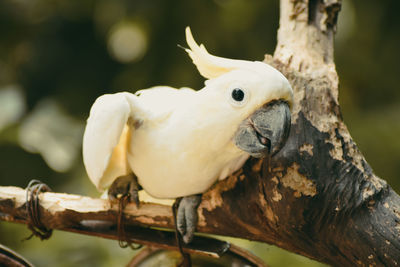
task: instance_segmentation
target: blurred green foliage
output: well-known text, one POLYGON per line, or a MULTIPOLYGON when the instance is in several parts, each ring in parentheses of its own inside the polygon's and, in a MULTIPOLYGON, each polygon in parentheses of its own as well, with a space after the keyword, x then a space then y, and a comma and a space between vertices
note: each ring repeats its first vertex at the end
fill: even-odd
MULTIPOLYGON (((262 60, 265 53, 272 54, 276 43, 279 10, 278 1, 252 0, 194 0, 190 1, 132 0, 5 0, 0 3, 0 184, 25 187, 30 179, 39 178, 56 191, 97 196, 98 194, 87 178, 82 163, 80 149, 82 132, 91 104, 101 94, 126 90, 131 91, 162 84, 178 87, 187 86, 201 89, 203 81, 185 52, 176 45, 184 45, 184 27, 190 25, 197 41, 205 43, 209 51, 220 56, 252 60, 262 60)), ((393 0, 379 1, 345 0, 340 15, 335 49, 337 68, 340 79, 340 101, 344 118, 353 137, 377 174, 387 180, 395 190, 400 191, 400 153, 400 77, 399 72, 400 18, 397 14, 400 2, 393 0)), ((37 239, 21 242, 29 233, 25 227, 2 222, 0 226, 0 242, 14 249, 39 266, 116 266, 126 264, 135 252, 118 248, 117 242, 56 231, 51 240, 42 242, 37 239)), ((322 265, 264 244, 234 240, 264 259, 272 266, 318 266, 322 265)))

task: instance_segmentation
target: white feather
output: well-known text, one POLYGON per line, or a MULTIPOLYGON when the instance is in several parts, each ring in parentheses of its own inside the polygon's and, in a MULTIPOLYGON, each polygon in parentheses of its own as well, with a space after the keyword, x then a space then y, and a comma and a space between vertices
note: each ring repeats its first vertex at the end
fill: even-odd
POLYGON ((141 106, 137 104, 136 96, 129 93, 105 94, 98 98, 92 106, 83 137, 83 159, 88 175, 91 180, 99 190, 103 190, 109 186, 116 177, 127 174, 131 171, 127 164, 126 153, 127 146, 130 136, 130 128, 127 124, 129 118, 141 118, 145 112, 145 110, 138 112, 141 106), (133 110, 136 110, 136 114, 134 114, 133 110))

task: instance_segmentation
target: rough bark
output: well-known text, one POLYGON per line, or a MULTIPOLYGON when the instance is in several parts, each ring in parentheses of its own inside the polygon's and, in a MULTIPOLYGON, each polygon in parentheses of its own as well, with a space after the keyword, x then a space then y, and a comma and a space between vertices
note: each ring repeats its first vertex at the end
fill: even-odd
MULTIPOLYGON (((199 232, 233 236, 270 243, 328 264, 340 266, 396 266, 400 261, 400 198, 386 183, 375 175, 352 139, 342 119, 338 98, 338 80, 333 57, 333 40, 338 13, 341 5, 340 0, 281 0, 281 14, 277 48, 273 56, 267 56, 266 61, 281 70, 290 81, 295 93, 295 101, 293 107, 291 134, 285 147, 271 160, 250 159, 242 169, 216 185, 204 195, 199 208, 199 232)), ((173 227, 170 206, 151 205, 154 209, 146 216, 149 206, 145 205, 137 211, 129 205, 126 214, 128 222, 149 226, 173 227)), ((88 219, 101 219, 115 217, 115 208, 109 211, 110 206, 103 206, 104 210, 85 213, 88 219)), ((43 217, 46 225, 56 228, 51 212, 43 217)), ((0 197, 0 212, 9 213, 17 207, 4 209, 5 198, 0 197)), ((52 194, 44 193, 43 198, 52 194)), ((53 206, 45 206, 50 211, 53 206)), ((64 212, 74 212, 67 208, 64 212)), ((25 216, 21 210, 21 219, 25 216)), ((61 221, 68 220, 62 216, 61 221)))

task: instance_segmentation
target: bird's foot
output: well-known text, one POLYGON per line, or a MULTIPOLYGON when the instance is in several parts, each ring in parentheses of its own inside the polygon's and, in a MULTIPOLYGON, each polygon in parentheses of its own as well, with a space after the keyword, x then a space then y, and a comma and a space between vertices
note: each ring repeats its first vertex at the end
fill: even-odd
POLYGON ((191 242, 194 236, 194 234, 198 220, 197 209, 201 201, 201 194, 197 195, 193 195, 184 197, 176 202, 177 208, 176 215, 176 229, 180 234, 182 236, 182 240, 187 244, 191 242))
POLYGON ((138 183, 137 178, 135 174, 132 173, 127 175, 118 177, 112 184, 108 192, 108 196, 110 200, 116 200, 120 199, 124 196, 128 196, 129 198, 129 202, 134 202, 138 208, 140 203, 139 198, 138 192, 140 189, 140 187, 138 183))

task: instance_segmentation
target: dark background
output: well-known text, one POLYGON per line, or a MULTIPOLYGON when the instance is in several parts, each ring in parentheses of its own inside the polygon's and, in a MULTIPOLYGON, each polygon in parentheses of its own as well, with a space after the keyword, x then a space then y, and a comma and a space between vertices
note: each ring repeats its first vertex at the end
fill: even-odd
MULTIPOLYGON (((52 187, 54 191, 99 196, 94 187, 90 183, 82 166, 81 143, 84 123, 92 103, 101 94, 137 90, 157 85, 184 86, 201 89, 204 81, 185 52, 177 44, 185 46, 184 29, 189 24, 197 41, 204 44, 212 54, 225 57, 252 60, 263 60, 264 54, 274 52, 279 11, 278 1, 254 0, 195 0, 189 1, 135 0, 54 0, 0 0, 0 185, 26 186, 31 179, 40 179, 52 187)), ((378 1, 364 0, 345 0, 340 14, 335 49, 335 55, 340 81, 340 101, 344 118, 351 134, 377 175, 388 181, 396 191, 400 192, 400 68, 400 31, 399 2, 395 0, 378 1)), ((19 241, 30 234, 25 228, 0 221, 0 242, 18 251, 39 266, 105 266, 126 264, 134 252, 119 248, 117 242, 59 232, 55 232, 51 240, 42 242, 36 239, 23 242, 19 241)), ((253 242, 234 240, 263 258, 272 266, 318 266, 319 264, 269 246, 253 242)))

